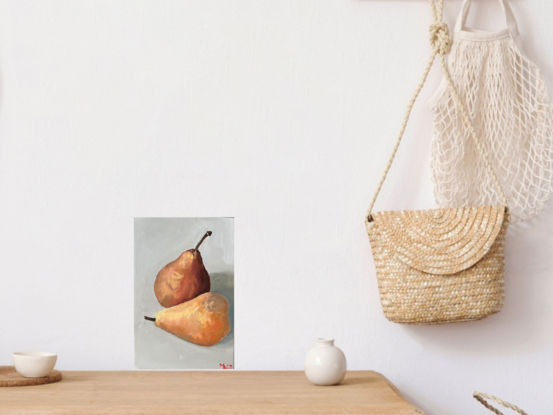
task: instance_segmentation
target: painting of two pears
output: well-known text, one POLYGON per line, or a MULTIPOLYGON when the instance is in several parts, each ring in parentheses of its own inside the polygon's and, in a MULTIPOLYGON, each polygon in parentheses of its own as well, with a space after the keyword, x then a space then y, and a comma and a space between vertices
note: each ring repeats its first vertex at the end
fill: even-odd
POLYGON ((135 218, 135 367, 148 369, 187 368, 194 369, 233 368, 234 319, 233 218, 135 218))

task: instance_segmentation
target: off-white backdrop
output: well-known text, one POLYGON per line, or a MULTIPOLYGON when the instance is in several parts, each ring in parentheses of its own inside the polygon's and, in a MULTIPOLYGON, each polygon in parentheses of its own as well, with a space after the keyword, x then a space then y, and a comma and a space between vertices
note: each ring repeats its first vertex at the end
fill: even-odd
MULTIPOLYGON (((432 21, 426 0, 339 0, 41 1, 1 0, 0 11, 0 364, 10 364, 11 351, 37 349, 58 352, 60 370, 133 370, 133 217, 235 217, 236 278, 235 363, 239 370, 302 369, 304 354, 318 336, 332 336, 345 352, 350 369, 376 369, 390 378, 406 396, 431 415, 487 413, 470 397, 474 389, 494 393, 523 407, 531 414, 549 414, 553 385, 553 210, 550 205, 536 220, 509 231, 507 251, 507 296, 503 313, 480 322, 438 327, 405 327, 387 322, 381 313, 369 244, 363 225, 364 211, 392 147, 406 105, 430 52, 427 28, 432 21)), ((440 81, 439 66, 435 66, 377 207, 398 209, 433 207, 429 174, 430 113, 424 105, 440 81)), ((540 65, 553 90, 553 2, 546 0, 512 0, 527 54, 540 65)), ((470 23, 492 30, 502 25, 496 1, 477 0, 470 23)), ((461 0, 446 0, 446 19, 451 25, 461 0)))

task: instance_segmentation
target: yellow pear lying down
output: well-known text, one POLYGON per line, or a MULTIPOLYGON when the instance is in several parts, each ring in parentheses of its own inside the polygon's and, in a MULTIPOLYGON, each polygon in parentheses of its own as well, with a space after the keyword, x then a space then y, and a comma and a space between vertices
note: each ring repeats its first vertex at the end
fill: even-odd
POLYGON ((218 293, 208 292, 179 305, 161 310, 155 314, 155 318, 147 317, 143 317, 147 320, 155 322, 156 326, 180 338, 199 345, 209 347, 219 343, 230 331, 230 324, 228 316, 229 304, 225 297, 218 293))

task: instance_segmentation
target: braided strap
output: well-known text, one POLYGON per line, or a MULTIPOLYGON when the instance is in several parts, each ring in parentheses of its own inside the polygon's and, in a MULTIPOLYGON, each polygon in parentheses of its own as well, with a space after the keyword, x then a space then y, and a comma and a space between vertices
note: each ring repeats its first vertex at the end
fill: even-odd
POLYGON ((529 415, 520 408, 491 395, 478 392, 474 392, 472 396, 480 402, 480 403, 493 412, 498 415, 503 415, 503 413, 489 404, 486 400, 490 400, 500 404, 505 407, 511 409, 516 412, 522 415, 529 415))
POLYGON ((390 157, 367 210, 366 217, 370 223, 373 219, 371 213, 378 196, 393 162, 408 123, 411 112, 416 100, 420 93, 425 83, 436 56, 439 55, 443 73, 447 84, 455 102, 456 106, 460 112, 465 125, 475 145, 488 173, 491 177, 493 183, 497 189, 503 205, 507 208, 507 201, 503 190, 481 144, 465 106, 454 85, 446 62, 445 55, 449 53, 451 46, 448 27, 442 20, 443 12, 443 0, 429 0, 434 20, 430 27, 430 41, 433 51, 423 72, 422 78, 415 90, 414 94, 408 104, 402 123, 400 130, 390 157))

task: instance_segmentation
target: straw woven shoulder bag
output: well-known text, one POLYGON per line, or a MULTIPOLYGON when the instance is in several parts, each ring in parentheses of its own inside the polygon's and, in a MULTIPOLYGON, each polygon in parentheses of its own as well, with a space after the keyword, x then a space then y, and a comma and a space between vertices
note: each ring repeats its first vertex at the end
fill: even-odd
POLYGON ((386 318, 393 322, 405 324, 438 324, 478 320, 499 312, 504 303, 504 263, 505 239, 508 222, 508 213, 505 195, 475 133, 472 123, 451 79, 445 59, 451 47, 447 25, 442 21, 443 0, 429 0, 433 11, 434 21, 430 28, 433 51, 422 78, 408 106, 398 138, 381 180, 368 208, 365 222, 374 258, 382 307, 386 318), (467 128, 501 197, 502 203, 495 206, 465 207, 419 211, 391 211, 372 213, 373 207, 395 156, 408 121, 411 110, 423 86, 436 55, 440 56, 441 64, 446 81, 467 128))

